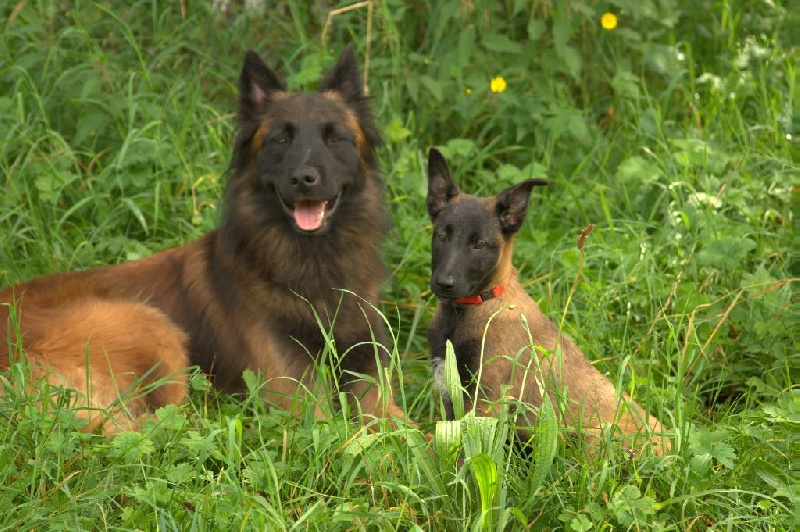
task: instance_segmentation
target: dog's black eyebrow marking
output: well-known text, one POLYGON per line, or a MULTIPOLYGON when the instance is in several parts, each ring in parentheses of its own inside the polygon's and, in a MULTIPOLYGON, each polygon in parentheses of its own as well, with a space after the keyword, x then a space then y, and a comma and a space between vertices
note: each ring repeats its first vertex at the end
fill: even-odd
POLYGON ((347 125, 340 122, 334 121, 326 121, 321 124, 321 130, 326 133, 335 132, 340 134, 344 134, 353 135, 353 133, 347 125))
POLYGON ((269 129, 268 134, 268 138, 273 138, 280 135, 286 134, 293 135, 296 130, 296 126, 293 122, 289 121, 281 121, 273 124, 269 129))

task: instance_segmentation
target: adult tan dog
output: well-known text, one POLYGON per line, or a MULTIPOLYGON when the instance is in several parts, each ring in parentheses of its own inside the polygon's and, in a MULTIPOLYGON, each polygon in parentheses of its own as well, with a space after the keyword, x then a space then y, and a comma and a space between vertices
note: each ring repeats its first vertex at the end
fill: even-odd
MULTIPOLYGON (((669 443, 656 435, 662 432, 662 425, 625 394, 617 393, 613 385, 585 357, 572 340, 562 335, 525 291, 512 264, 512 253, 515 236, 525 220, 531 191, 534 186, 548 185, 547 181, 530 179, 508 188, 495 197, 483 198, 463 193, 452 178, 445 159, 436 149, 430 149, 428 163, 428 210, 433 222, 431 289, 440 300, 428 331, 434 375, 450 420, 454 417, 452 400, 444 383, 445 342, 452 341, 462 386, 467 390, 466 405, 480 413, 496 414, 509 399, 534 407, 542 405, 542 389, 549 396, 562 423, 587 435, 591 446, 596 448, 602 429, 612 424, 618 428, 626 446, 634 446, 640 441, 651 442, 655 451, 661 453, 669 449, 669 443)), ((523 437, 528 437, 531 420, 527 418, 528 409, 515 420, 523 437)))
POLYGON ((361 412, 374 416, 403 417, 387 386, 380 386, 387 357, 385 326, 375 307, 385 270, 377 251, 385 226, 383 192, 374 150, 381 140, 361 85, 361 77, 355 53, 349 46, 315 93, 292 93, 254 51, 247 52, 240 78, 239 121, 220 227, 197 241, 132 262, 99 269, 55 275, 12 286, 0 293, 0 370, 9 368, 9 360, 24 352, 35 374, 83 393, 91 429, 105 420, 106 410, 122 395, 125 406, 113 409, 106 432, 135 427, 138 417, 160 406, 181 401, 186 393, 185 365, 198 364, 222 391, 237 392, 243 390, 242 372, 248 368, 264 375, 266 399, 290 409, 318 363, 336 352, 331 369, 344 390, 357 397, 361 412))

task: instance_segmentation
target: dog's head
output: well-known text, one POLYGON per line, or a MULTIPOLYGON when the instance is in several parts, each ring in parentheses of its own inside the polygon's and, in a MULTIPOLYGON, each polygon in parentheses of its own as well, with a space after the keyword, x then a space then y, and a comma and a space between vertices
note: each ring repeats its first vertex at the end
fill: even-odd
POLYGON ((542 179, 529 179, 510 187, 493 197, 486 198, 473 196, 463 193, 453 179, 443 155, 432 147, 428 159, 428 186, 427 205, 429 214, 433 222, 431 290, 443 301, 453 301, 480 293, 506 281, 497 277, 501 264, 510 267, 513 238, 522 225, 526 217, 529 199, 533 187, 550 184, 542 179))
POLYGON ((239 86, 239 129, 232 166, 233 174, 232 181, 247 178, 254 196, 260 197, 266 204, 262 206, 271 221, 281 221, 302 234, 323 234, 329 229, 330 222, 348 199, 357 195, 369 173, 377 168, 373 149, 381 142, 361 82, 361 76, 354 50, 348 46, 337 63, 324 77, 317 93, 289 93, 284 83, 262 60, 256 52, 248 50, 242 69, 239 86))

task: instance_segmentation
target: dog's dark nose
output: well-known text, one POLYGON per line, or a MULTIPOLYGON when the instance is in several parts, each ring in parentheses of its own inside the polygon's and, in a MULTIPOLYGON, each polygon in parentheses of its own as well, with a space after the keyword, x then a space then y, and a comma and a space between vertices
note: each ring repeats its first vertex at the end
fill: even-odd
POLYGON ((304 166, 293 171, 290 177, 290 182, 293 187, 311 187, 317 185, 320 177, 318 172, 312 167, 304 166))
POLYGON ((437 291, 441 293, 449 293, 453 290, 455 282, 452 277, 441 279, 436 279, 435 283, 437 291))

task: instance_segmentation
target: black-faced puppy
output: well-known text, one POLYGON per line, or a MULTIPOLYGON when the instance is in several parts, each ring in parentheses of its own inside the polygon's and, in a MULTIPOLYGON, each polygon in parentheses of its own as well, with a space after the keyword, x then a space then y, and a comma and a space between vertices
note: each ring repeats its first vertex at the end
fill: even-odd
MULTIPOLYGON (((461 384, 467 391, 465 406, 479 414, 496 414, 510 400, 536 407, 541 405, 543 391, 549 395, 561 423, 587 435, 591 449, 597 446, 601 429, 611 423, 618 427, 626 446, 652 442, 655 452, 662 453, 669 449, 669 442, 655 434, 662 432, 661 424, 623 393, 618 393, 610 381, 596 369, 570 339, 562 335, 524 290, 512 262, 512 252, 515 236, 525 220, 532 187, 549 184, 545 180, 528 179, 488 199, 463 193, 452 178, 445 160, 439 151, 431 149, 429 155, 427 208, 433 222, 431 289, 440 300, 428 331, 434 375, 450 420, 454 417, 452 402, 444 383, 444 364, 446 340, 453 342, 461 384)), ((531 420, 524 412, 515 419, 523 437, 528 436, 531 420)))

